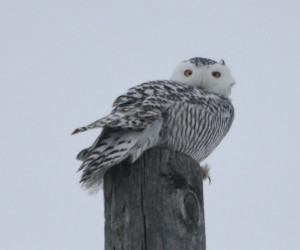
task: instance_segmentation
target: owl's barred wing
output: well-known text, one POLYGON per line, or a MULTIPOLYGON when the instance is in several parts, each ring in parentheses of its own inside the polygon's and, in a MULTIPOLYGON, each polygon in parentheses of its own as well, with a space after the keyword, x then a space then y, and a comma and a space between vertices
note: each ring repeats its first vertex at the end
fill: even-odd
POLYGON ((132 129, 142 129, 146 127, 146 121, 142 118, 144 117, 151 116, 151 114, 145 113, 142 109, 137 107, 133 107, 132 109, 128 110, 122 110, 113 112, 110 114, 86 126, 77 129, 71 134, 76 134, 82 132, 92 129, 97 128, 101 128, 106 127, 115 128, 132 129))
POLYGON ((79 128, 75 130, 72 134, 76 134, 90 129, 107 127, 108 128, 118 128, 136 130, 140 130, 145 128, 156 119, 161 116, 161 112, 163 108, 154 107, 153 105, 147 105, 147 100, 145 100, 144 103, 137 103, 122 107, 118 107, 115 109, 108 115, 84 127, 79 128))
POLYGON ((161 116, 164 111, 175 102, 179 101, 187 103, 202 105, 209 107, 210 101, 215 98, 215 95, 204 94, 202 90, 194 88, 190 86, 172 81, 151 81, 136 86, 128 90, 126 94, 120 96, 114 101, 113 106, 114 108, 110 114, 84 127, 77 128, 72 134, 76 134, 90 129, 107 127, 138 130, 146 128, 148 125, 161 116))

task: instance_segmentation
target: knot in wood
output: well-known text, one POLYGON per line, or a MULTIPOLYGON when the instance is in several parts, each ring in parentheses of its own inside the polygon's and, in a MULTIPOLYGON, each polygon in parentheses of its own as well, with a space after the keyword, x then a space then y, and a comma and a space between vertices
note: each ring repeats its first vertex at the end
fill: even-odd
POLYGON ((185 196, 184 199, 185 217, 186 220, 188 220, 193 223, 198 224, 199 221, 200 207, 197 196, 192 192, 188 192, 185 196))

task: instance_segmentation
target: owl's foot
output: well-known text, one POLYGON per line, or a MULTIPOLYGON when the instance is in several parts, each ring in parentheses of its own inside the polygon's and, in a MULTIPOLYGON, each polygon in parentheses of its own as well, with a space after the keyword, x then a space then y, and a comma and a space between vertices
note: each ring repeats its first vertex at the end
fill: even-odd
POLYGON ((209 180, 209 184, 211 184, 211 179, 209 174, 210 168, 208 164, 203 164, 205 165, 201 166, 202 170, 202 174, 203 180, 209 179, 207 180, 209 180))

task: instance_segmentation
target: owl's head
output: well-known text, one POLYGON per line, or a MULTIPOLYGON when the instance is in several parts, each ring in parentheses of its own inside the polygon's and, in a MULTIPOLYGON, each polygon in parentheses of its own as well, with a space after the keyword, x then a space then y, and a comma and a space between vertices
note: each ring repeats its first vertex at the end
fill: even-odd
POLYGON ((210 59, 200 58, 197 57, 181 62, 176 68, 170 80, 181 82, 195 87, 200 87, 206 91, 210 92, 227 97, 231 94, 231 89, 235 83, 235 81, 229 69, 225 64, 224 60, 217 62, 210 59))

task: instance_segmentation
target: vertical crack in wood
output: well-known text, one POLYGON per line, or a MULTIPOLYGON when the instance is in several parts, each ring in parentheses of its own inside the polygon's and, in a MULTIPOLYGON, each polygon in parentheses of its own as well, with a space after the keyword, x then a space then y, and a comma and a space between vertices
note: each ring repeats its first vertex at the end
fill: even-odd
POLYGON ((145 159, 145 155, 143 155, 141 161, 141 195, 141 207, 143 219, 143 223, 144 237, 145 250, 147 250, 147 229, 145 213, 144 208, 144 198, 145 191, 144 193, 145 187, 145 166, 146 168, 145 159))

